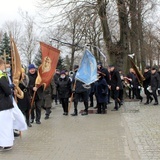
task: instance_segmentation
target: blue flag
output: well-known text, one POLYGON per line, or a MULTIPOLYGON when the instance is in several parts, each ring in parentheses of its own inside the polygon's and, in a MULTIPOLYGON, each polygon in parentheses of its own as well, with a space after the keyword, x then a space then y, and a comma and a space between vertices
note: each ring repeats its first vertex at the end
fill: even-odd
POLYGON ((98 77, 97 79, 97 63, 95 58, 92 53, 88 50, 85 50, 85 52, 83 58, 82 58, 80 66, 76 74, 75 78, 84 83, 88 85, 96 81, 97 81, 98 77))

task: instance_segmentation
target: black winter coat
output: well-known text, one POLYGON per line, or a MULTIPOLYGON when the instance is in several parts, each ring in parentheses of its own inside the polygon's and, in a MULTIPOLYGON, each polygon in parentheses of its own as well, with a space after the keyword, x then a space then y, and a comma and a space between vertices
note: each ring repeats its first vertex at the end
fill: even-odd
POLYGON ((158 73, 156 72, 157 73, 151 74, 151 89, 154 90, 158 90, 156 89, 160 88, 160 77, 158 73))
POLYGON ((71 81, 69 77, 65 77, 64 79, 60 78, 58 80, 56 84, 57 86, 58 95, 60 99, 63 98, 69 98, 71 95, 71 81))
MULTIPOLYGON (((28 88, 29 87, 30 94, 32 97, 34 93, 33 88, 34 86, 35 88, 35 83, 37 76, 37 72, 34 73, 36 74, 32 74, 28 73, 29 80, 29 84, 28 88)), ((42 86, 38 88, 36 92, 35 99, 36 100, 43 99, 44 94, 43 96, 44 87, 42 86)))
POLYGON ((88 92, 89 91, 86 87, 85 89, 85 83, 81 82, 82 81, 76 80, 75 79, 76 73, 76 71, 73 76, 72 83, 74 87, 75 80, 76 81, 76 83, 75 92, 78 93, 88 92))
POLYGON ((119 72, 116 70, 112 70, 114 71, 110 72, 111 76, 111 90, 116 90, 116 87, 119 87, 121 90, 123 87, 123 86, 120 76, 119 72))
POLYGON ((97 71, 99 71, 105 74, 105 76, 104 77, 108 85, 109 84, 111 83, 109 73, 107 69, 103 67, 102 67, 97 71))
POLYGON ((99 80, 95 82, 95 95, 97 99, 97 102, 100 103, 105 103, 109 100, 107 98, 108 90, 108 86, 106 81, 105 78, 100 78, 99 80))
POLYGON ((0 111, 7 110, 13 108, 13 104, 10 95, 11 97, 12 92, 11 91, 11 87, 10 89, 9 84, 7 80, 7 77, 2 75, 4 73, 1 73, 0 78, 0 111))
POLYGON ((146 72, 145 71, 143 75, 145 79, 143 82, 143 87, 146 88, 151 85, 151 71, 150 70, 146 72))
POLYGON ((24 82, 20 82, 19 86, 21 90, 22 90, 24 94, 24 98, 22 99, 17 98, 17 102, 19 109, 23 112, 24 112, 30 109, 31 108, 31 104, 29 90, 28 86, 29 80, 30 79, 26 78, 26 82, 22 81, 24 82))

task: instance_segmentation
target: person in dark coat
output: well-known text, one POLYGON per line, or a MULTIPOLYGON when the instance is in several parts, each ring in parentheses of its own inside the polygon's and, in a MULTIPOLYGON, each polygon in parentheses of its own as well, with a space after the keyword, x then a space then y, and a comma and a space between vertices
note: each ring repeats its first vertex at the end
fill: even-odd
POLYGON ((121 87, 119 91, 119 95, 120 105, 124 104, 123 103, 123 99, 124 91, 124 74, 123 74, 121 69, 119 69, 119 72, 122 84, 122 89, 121 87))
POLYGON ((31 97, 32 99, 33 97, 34 92, 36 92, 34 102, 34 106, 30 106, 32 107, 31 112, 31 123, 35 122, 34 121, 35 118, 37 124, 41 124, 40 120, 41 118, 41 109, 43 101, 43 95, 44 87, 43 85, 38 88, 37 87, 36 85, 35 87, 35 83, 37 76, 37 72, 35 66, 32 64, 31 63, 28 67, 29 73, 28 72, 29 82, 29 89, 31 97), (36 118, 34 112, 34 111, 36 111, 36 118))
POLYGON ((70 80, 69 76, 66 75, 65 71, 61 71, 60 76, 57 82, 56 81, 57 89, 58 93, 60 101, 61 101, 62 107, 64 112, 63 115, 68 115, 68 108, 69 98, 71 95, 71 91, 72 93, 71 88, 71 78, 70 80))
MULTIPOLYGON (((108 68, 103 67, 102 62, 98 62, 97 64, 97 68, 99 73, 103 73, 103 75, 108 85, 110 85, 111 81, 110 83, 110 74, 108 68)), ((108 101, 106 105, 110 103, 111 103, 110 100, 110 90, 108 90, 108 95, 107 93, 108 98, 107 99, 108 101)))
POLYGON ((30 118, 29 120, 30 115, 29 114, 31 107, 31 103, 30 98, 28 84, 29 86, 29 79, 27 75, 26 76, 25 71, 22 67, 22 72, 21 79, 19 85, 20 89, 22 90, 24 94, 24 98, 22 99, 21 99, 17 97, 17 103, 19 108, 22 112, 24 115, 26 119, 26 122, 28 127, 32 127, 32 125, 30 123, 30 118))
POLYGON ((153 99, 151 95, 153 95, 149 92, 148 87, 150 87, 151 83, 151 67, 150 66, 146 66, 144 70, 144 74, 143 75, 145 79, 143 82, 144 94, 145 92, 146 98, 146 102, 144 104, 146 105, 152 102, 153 99))
POLYGON ((158 105, 158 103, 157 90, 160 89, 160 77, 158 73, 157 72, 156 67, 152 67, 151 72, 151 86, 152 94, 154 98, 155 101, 154 105, 158 105))
POLYGON ((52 111, 51 110, 53 98, 52 100, 52 84, 50 84, 44 91, 44 95, 43 100, 42 107, 45 111, 45 119, 44 117, 45 120, 49 119, 49 117, 52 111))
MULTIPOLYGON (((54 74, 52 83, 53 89, 53 93, 52 91, 53 94, 53 96, 55 103, 56 106, 58 104, 58 100, 59 96, 58 98, 57 86, 56 85, 58 80, 60 76, 60 70, 58 69, 56 69, 56 73, 54 74)), ((59 100, 59 102, 60 102, 60 101, 59 100)))
POLYGON ((135 71, 133 71, 134 73, 133 80, 132 78, 133 90, 134 94, 136 97, 136 99, 139 99, 142 103, 143 98, 140 93, 141 91, 141 84, 138 78, 138 76, 137 76, 135 71))
POLYGON ((78 102, 81 96, 83 102, 84 102, 85 109, 84 110, 81 115, 88 115, 88 95, 89 97, 88 90, 88 86, 84 85, 86 84, 78 80, 75 80, 75 76, 79 67, 78 65, 75 65, 74 68, 75 73, 74 73, 72 81, 74 87, 74 84, 76 84, 75 86, 75 90, 73 87, 74 97, 74 113, 70 114, 73 116, 77 116, 78 114, 77 105, 78 107, 78 102))
POLYGON ((120 105, 122 104, 120 104, 119 95, 119 90, 122 89, 122 84, 119 72, 118 71, 117 69, 116 71, 115 65, 111 65, 108 67, 110 67, 111 83, 109 87, 109 88, 111 91, 111 96, 114 100, 115 102, 115 106, 113 110, 111 111, 116 111, 118 110, 120 105))
POLYGON ((105 114, 106 112, 106 106, 108 95, 107 97, 108 91, 108 85, 103 75, 101 74, 99 74, 99 78, 95 83, 95 94, 97 101, 97 114, 102 114, 100 113, 105 114))

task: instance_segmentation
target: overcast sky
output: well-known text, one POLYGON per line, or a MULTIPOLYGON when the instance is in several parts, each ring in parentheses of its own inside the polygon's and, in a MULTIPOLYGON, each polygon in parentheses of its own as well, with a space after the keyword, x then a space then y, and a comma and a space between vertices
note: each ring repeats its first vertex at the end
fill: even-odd
POLYGON ((20 19, 20 17, 18 13, 18 10, 21 9, 23 11, 27 11, 30 13, 28 14, 33 14, 34 16, 35 12, 34 12, 36 8, 35 5, 35 1, 37 0, 3 0, 5 1, 1 2, 0 7, 0 25, 2 25, 5 21, 16 20, 20 19))

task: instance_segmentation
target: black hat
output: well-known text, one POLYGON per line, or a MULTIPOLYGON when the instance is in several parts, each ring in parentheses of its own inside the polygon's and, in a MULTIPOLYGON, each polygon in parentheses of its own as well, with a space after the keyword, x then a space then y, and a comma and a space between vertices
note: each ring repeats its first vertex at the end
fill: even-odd
POLYGON ((145 69, 149 69, 148 70, 152 68, 150 66, 146 66, 145 69))
POLYGON ((109 68, 114 67, 116 66, 114 64, 110 64, 109 67, 109 68))
POLYGON ((60 72, 60 68, 59 70, 57 67, 56 72, 60 72))
POLYGON ((74 65, 74 70, 79 68, 79 65, 74 65))
POLYGON ((156 67, 152 67, 151 70, 157 70, 157 68, 156 67))
POLYGON ((97 66, 98 65, 102 66, 102 62, 97 62, 97 66))

